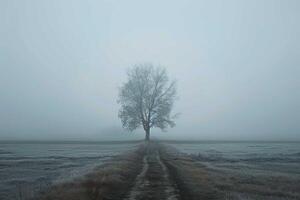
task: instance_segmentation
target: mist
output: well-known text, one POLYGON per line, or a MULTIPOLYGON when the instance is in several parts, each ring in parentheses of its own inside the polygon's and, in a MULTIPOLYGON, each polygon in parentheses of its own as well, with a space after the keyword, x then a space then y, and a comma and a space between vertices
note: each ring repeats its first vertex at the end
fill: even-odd
POLYGON ((141 129, 130 133, 123 130, 118 115, 119 106, 117 103, 118 89, 126 79, 126 70, 135 64, 148 62, 166 67, 170 78, 177 80, 179 98, 175 103, 174 112, 180 114, 175 127, 165 132, 155 129, 151 132, 154 138, 167 139, 230 140, 300 140, 300 95, 299 91, 300 79, 300 13, 300 2, 295 0, 283 1, 162 1, 71 1, 30 1, 5 0, 0 3, 0 140, 132 140, 145 138, 141 129))

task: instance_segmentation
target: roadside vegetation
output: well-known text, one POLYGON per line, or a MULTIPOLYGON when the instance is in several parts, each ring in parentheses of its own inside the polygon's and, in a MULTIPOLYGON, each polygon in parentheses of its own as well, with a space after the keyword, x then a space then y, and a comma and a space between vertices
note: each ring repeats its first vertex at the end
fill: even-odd
POLYGON ((142 161, 144 154, 145 148, 142 144, 137 150, 129 153, 118 156, 114 159, 107 163, 98 167, 92 172, 81 178, 79 178, 69 182, 63 183, 53 186, 39 195, 34 199, 45 200, 94 200, 117 199, 122 199, 126 195, 128 190, 133 186, 137 173, 141 170, 142 166, 142 161))
POLYGON ((169 146, 164 146, 162 150, 161 149, 163 159, 179 189, 181 198, 183 200, 212 199, 235 200, 293 200, 300 199, 300 179, 296 177, 288 177, 276 175, 272 176, 268 175, 260 175, 248 174, 242 171, 238 173, 230 173, 225 171, 212 169, 204 165, 194 156, 181 153, 169 146))

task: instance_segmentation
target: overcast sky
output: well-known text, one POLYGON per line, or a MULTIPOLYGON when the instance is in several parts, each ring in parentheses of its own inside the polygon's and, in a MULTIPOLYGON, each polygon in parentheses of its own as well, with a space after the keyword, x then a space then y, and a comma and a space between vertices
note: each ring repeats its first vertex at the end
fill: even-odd
POLYGON ((101 1, 35 0, 0 0, 0 139, 82 139, 91 140, 144 138, 143 132, 123 133, 118 115, 119 106, 116 101, 119 87, 126 79, 126 71, 132 64, 148 62, 165 66, 170 76, 178 81, 178 90, 179 98, 173 112, 180 112, 176 127, 165 133, 153 129, 152 136, 168 139, 227 139, 300 140, 300 0, 273 0, 199 1, 177 1, 105 0, 101 1))

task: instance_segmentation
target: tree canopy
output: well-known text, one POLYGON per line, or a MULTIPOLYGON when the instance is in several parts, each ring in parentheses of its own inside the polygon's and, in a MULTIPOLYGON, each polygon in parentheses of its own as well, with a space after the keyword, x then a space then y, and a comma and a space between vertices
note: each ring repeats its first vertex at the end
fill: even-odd
POLYGON ((165 68, 159 67, 155 67, 151 64, 139 64, 132 67, 127 73, 128 79, 122 86, 119 91, 119 97, 118 102, 121 106, 119 113, 119 118, 121 119, 123 127, 131 131, 141 127, 146 131, 146 140, 149 140, 150 130, 152 127, 156 127, 166 131, 166 128, 175 126, 174 120, 175 116, 171 116, 171 112, 176 96, 176 81, 169 81, 165 68))

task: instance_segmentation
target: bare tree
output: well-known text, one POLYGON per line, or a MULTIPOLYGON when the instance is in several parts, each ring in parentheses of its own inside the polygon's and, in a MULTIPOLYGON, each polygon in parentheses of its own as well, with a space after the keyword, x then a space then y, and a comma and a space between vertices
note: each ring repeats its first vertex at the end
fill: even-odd
POLYGON ((146 134, 145 140, 149 141, 150 137, 150 130, 153 126, 165 130, 168 126, 172 127, 176 125, 173 120, 175 116, 171 117, 171 112, 176 96, 176 92, 175 81, 170 82, 165 69, 160 67, 155 67, 151 64, 140 64, 134 66, 127 72, 128 79, 120 89, 118 102, 121 106, 119 113, 119 118, 121 119, 123 127, 131 131, 132 131, 142 126, 146 134))

